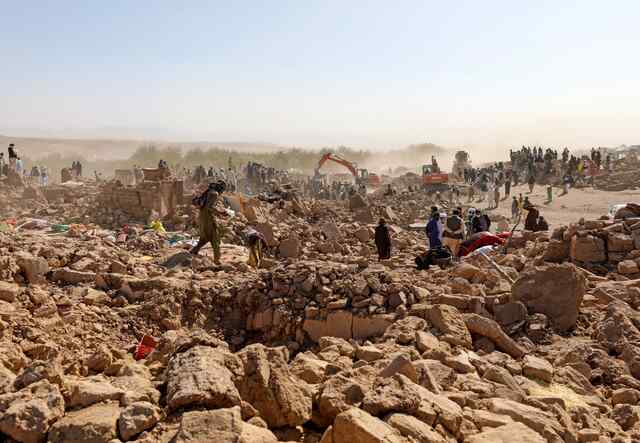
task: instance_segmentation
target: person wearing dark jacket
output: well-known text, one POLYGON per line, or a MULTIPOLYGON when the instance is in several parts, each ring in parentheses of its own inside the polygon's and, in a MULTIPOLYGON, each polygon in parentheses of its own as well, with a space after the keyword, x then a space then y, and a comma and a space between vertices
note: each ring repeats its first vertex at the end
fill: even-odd
POLYGON ((378 252, 379 260, 389 259, 391 254, 391 239, 390 235, 389 230, 384 219, 380 219, 378 225, 375 230, 375 242, 378 252))
POLYGON ((477 210, 471 221, 472 230, 472 234, 476 234, 482 232, 488 232, 490 228, 490 220, 488 216, 484 213, 479 210, 477 210))
POLYGON ((549 230, 549 226, 543 216, 540 216, 538 219, 536 229, 536 231, 547 231, 549 230))
POLYGON ((531 173, 527 181, 529 188, 529 193, 532 193, 535 185, 535 176, 531 173))
POLYGON ((537 231, 539 212, 533 205, 529 205, 527 209, 528 211, 527 216, 525 220, 525 230, 533 231, 537 231))
POLYGON ((429 221, 426 226, 426 233, 429 240, 429 245, 430 249, 434 249, 442 246, 442 243, 440 239, 440 216, 438 212, 433 212, 429 221))

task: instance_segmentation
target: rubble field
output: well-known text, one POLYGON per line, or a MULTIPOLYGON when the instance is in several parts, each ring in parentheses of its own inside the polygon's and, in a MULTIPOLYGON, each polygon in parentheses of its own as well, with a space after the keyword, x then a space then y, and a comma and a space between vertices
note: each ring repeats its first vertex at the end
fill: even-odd
POLYGON ((227 442, 231 443, 570 442, 639 442, 640 438, 640 212, 633 204, 615 220, 594 212, 593 217, 555 226, 551 232, 515 232, 507 248, 491 254, 492 263, 478 254, 445 268, 416 271, 414 258, 427 250, 424 232, 410 229, 410 224, 427 217, 432 198, 421 192, 402 192, 391 197, 376 193, 346 201, 309 201, 302 199, 268 203, 234 194, 223 195, 227 214, 219 219, 224 229, 221 265, 215 265, 210 248, 193 257, 186 251, 193 243, 195 213, 184 201, 182 187, 165 185, 146 191, 144 206, 136 206, 131 189, 87 182, 81 185, 42 188, 0 186, 0 440, 11 442, 227 442), (249 225, 264 234, 270 248, 260 270, 249 268, 242 234, 249 225), (392 259, 378 262, 373 239, 373 226, 383 216, 393 232, 392 259), (146 226, 142 219, 152 211, 163 212, 166 221, 162 229, 146 226), (153 197, 165 187, 171 198, 153 197), (131 210, 111 207, 125 202, 131 210))

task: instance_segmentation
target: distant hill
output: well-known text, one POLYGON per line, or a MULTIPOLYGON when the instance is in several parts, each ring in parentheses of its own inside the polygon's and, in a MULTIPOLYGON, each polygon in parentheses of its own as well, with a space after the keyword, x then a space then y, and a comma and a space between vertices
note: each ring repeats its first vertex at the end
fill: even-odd
MULTIPOLYGON (((339 154, 359 167, 368 169, 373 172, 386 173, 400 167, 419 174, 423 164, 431 163, 431 156, 435 155, 442 168, 449 169, 453 162, 454 151, 431 143, 413 144, 401 149, 381 151, 352 148, 344 146, 318 149, 300 148, 288 148, 266 143, 232 142, 154 142, 145 140, 12 137, 0 135, 0 150, 5 150, 9 143, 14 143, 18 151, 25 161, 28 168, 34 164, 47 165, 55 178, 61 169, 68 166, 75 160, 82 160, 87 171, 97 171, 109 178, 115 169, 130 167, 135 164, 145 167, 154 167, 162 158, 172 165, 179 165, 192 168, 198 165, 225 167, 229 161, 238 166, 252 161, 282 169, 292 169, 311 173, 316 166, 323 152, 331 151, 339 154)), ((344 167, 328 163, 326 167, 327 171, 344 172, 344 167)))
POLYGON ((117 160, 126 159, 134 153, 140 146, 149 145, 154 145, 161 148, 177 146, 186 151, 193 149, 208 149, 214 147, 242 152, 273 152, 284 148, 277 145, 259 142, 255 143, 241 142, 180 142, 125 139, 89 139, 55 138, 15 137, 0 135, 0 150, 4 151, 10 143, 14 143, 20 154, 33 159, 45 157, 54 154, 59 154, 65 157, 77 155, 91 161, 100 160, 117 160))

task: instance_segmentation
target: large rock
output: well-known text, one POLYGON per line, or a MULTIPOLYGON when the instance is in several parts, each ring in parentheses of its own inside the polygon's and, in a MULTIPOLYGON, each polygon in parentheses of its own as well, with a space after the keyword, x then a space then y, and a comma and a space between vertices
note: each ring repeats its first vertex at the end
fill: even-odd
POLYGON ((74 270, 67 268, 61 268, 53 271, 51 275, 51 280, 59 283, 71 285, 77 285, 83 283, 90 283, 95 282, 96 278, 96 274, 92 272, 80 271, 74 270))
POLYGON ((298 258, 300 254, 300 240, 294 235, 280 242, 279 249, 279 255, 284 258, 298 258))
POLYGON ((62 368, 58 362, 54 361, 33 360, 16 376, 14 384, 15 389, 21 389, 42 380, 46 380, 53 384, 56 384, 61 388, 65 387, 63 381, 64 377, 62 368))
POLYGON ((639 272, 640 272, 640 269, 637 263, 633 260, 624 260, 618 263, 618 273, 619 273, 623 275, 635 274, 639 272))
POLYGON ((607 248, 609 252, 628 252, 634 249, 634 241, 631 235, 621 233, 617 233, 609 232, 607 239, 607 248))
POLYGON ((398 431, 381 420, 360 409, 352 408, 342 413, 337 416, 333 426, 333 443, 400 443, 404 440, 398 431))
POLYGON ((101 377, 92 377, 88 378, 68 381, 67 385, 67 389, 69 393, 67 399, 67 407, 85 407, 108 400, 113 400, 120 401, 125 391, 115 387, 107 380, 101 377))
MULTIPOLYGON (((232 361, 237 358, 225 350, 206 346, 195 346, 182 353, 177 354, 170 360, 167 371, 167 405, 172 409, 188 406, 204 406, 212 408, 219 408, 240 405, 241 400, 239 392, 234 383, 234 375, 227 366, 228 359, 232 361)), ((241 362, 237 361, 238 368, 241 362)))
POLYGON ((400 432, 402 436, 410 438, 419 443, 436 443, 445 442, 444 438, 439 434, 430 426, 417 418, 406 414, 395 413, 390 415, 386 418, 386 422, 400 432))
POLYGON ((368 242, 370 239, 370 230, 365 227, 363 227, 354 232, 354 236, 359 240, 364 243, 368 242))
POLYGON ((297 354, 290 367, 292 373, 299 378, 310 384, 316 384, 320 383, 324 380, 326 369, 329 363, 318 358, 311 352, 306 352, 297 354))
POLYGON ((605 241, 600 238, 591 235, 581 236, 572 236, 570 250, 570 256, 572 260, 583 262, 602 262, 606 261, 605 241))
POLYGON ((488 399, 488 406, 490 411, 495 413, 509 416, 516 422, 522 423, 535 431, 543 437, 549 442, 555 442, 560 443, 564 441, 559 437, 563 432, 563 428, 554 416, 550 413, 531 406, 510 400, 499 398, 488 399))
POLYGON ((148 402, 138 402, 129 406, 123 410, 118 420, 118 428, 121 439, 127 441, 131 439, 142 432, 152 428, 159 420, 161 416, 161 412, 158 407, 148 402))
POLYGON ((351 378, 341 374, 337 374, 326 381, 322 384, 317 400, 319 416, 313 419, 319 421, 321 425, 326 426, 330 425, 334 420, 337 415, 348 410, 352 407, 358 407, 362 402, 369 387, 357 379, 351 378))
POLYGON ((240 407, 207 411, 188 412, 183 415, 178 432, 173 443, 203 443, 207 442, 226 443, 277 443, 278 440, 272 432, 267 429, 258 427, 242 421, 240 407))
POLYGON ((320 227, 320 231, 324 234, 326 241, 341 240, 342 238, 342 234, 335 222, 330 221, 323 223, 320 227))
POLYGON ((47 261, 41 257, 35 257, 32 255, 25 252, 16 253, 16 262, 28 283, 33 284, 43 283, 45 281, 44 277, 47 272, 49 272, 49 266, 47 261))
POLYGON ((470 281, 480 272, 480 269, 472 264, 463 262, 459 264, 452 270, 452 274, 457 277, 460 277, 470 281))
POLYGON ((526 321, 527 315, 527 308, 522 302, 509 302, 501 305, 494 305, 493 308, 495 320, 502 326, 506 326, 526 321))
POLYGON ((523 373, 526 377, 530 377, 540 379, 546 382, 551 382, 553 378, 554 370, 552 365, 548 361, 538 357, 532 355, 528 355, 524 357, 523 362, 522 369, 523 367, 523 373))
POLYGON ((388 413, 395 412, 406 413, 411 414, 417 411, 422 401, 419 389, 422 388, 402 375, 397 375, 392 378, 380 378, 373 387, 365 396, 362 403, 362 409, 375 416, 381 416, 388 413))
POLYGON ((454 306, 440 304, 432 307, 427 311, 428 320, 444 335, 439 338, 454 345, 460 345, 471 349, 472 343, 471 336, 465 324, 465 320, 463 316, 454 306))
POLYGON ((551 239, 548 243, 543 256, 543 259, 548 262, 555 262, 560 263, 566 260, 570 257, 570 242, 556 239, 551 239))
POLYGON ((523 272, 512 288, 512 300, 524 303, 531 312, 546 314, 553 326, 559 332, 567 331, 575 326, 586 287, 586 280, 583 274, 573 264, 566 264, 556 265, 552 264, 533 268, 523 272))
POLYGON ((470 436, 464 441, 467 443, 511 443, 515 442, 522 443, 545 443, 546 441, 543 437, 522 423, 514 422, 470 436))
POLYGON ((0 396, 0 431, 18 442, 32 443, 43 442, 51 425, 65 414, 65 403, 58 387, 44 380, 33 384, 20 391, 0 396))
POLYGON ((365 317, 361 316, 353 316, 352 321, 352 335, 355 340, 364 340, 383 335, 389 326, 393 324, 394 320, 394 315, 390 314, 379 314, 365 317))
MULTIPOLYGON (((612 300, 607 307, 605 317, 597 326, 597 332, 596 339, 611 352, 612 351, 618 354, 622 354, 625 350, 629 348, 629 343, 635 343, 640 342, 640 331, 636 325, 640 325, 640 314, 626 303, 619 300, 612 300)), ((637 375, 640 376, 640 371, 637 375)))
POLYGON ((14 373, 5 367, 3 363, 0 360, 0 394, 3 394, 12 390, 16 377, 14 373))
POLYGON ((419 382, 419 375, 411 360, 407 356, 400 354, 395 357, 379 374, 380 377, 388 378, 393 376, 396 374, 401 374, 410 379, 412 382, 417 383, 419 382))
POLYGON ((259 344, 255 344, 246 347, 238 353, 244 366, 244 376, 239 385, 240 392, 243 400, 249 402, 260 414, 270 427, 297 426, 303 424, 311 418, 312 406, 312 396, 310 387, 303 381, 294 376, 289 369, 285 355, 287 349, 279 348, 268 348, 259 344))
POLYGON ((19 286, 13 283, 11 283, 0 281, 0 300, 8 302, 11 302, 15 301, 19 293, 19 286))
POLYGON ((493 320, 477 314, 466 314, 465 317, 466 326, 470 332, 488 338, 501 350, 515 358, 521 358, 526 353, 519 345, 504 332, 498 323, 493 320))
POLYGON ((435 420, 436 424, 441 424, 450 432, 456 436, 459 432, 463 416, 462 408, 456 403, 445 396, 436 394, 425 388, 418 386, 417 388, 422 398, 421 406, 417 416, 420 417, 420 411, 426 409, 436 412, 435 420))
POLYGON ((327 336, 343 338, 344 339, 348 339, 352 338, 353 314, 347 310, 333 310, 327 315, 326 326, 326 334, 327 336))
POLYGON ((76 411, 68 413, 61 419, 56 422, 50 429, 48 443, 55 443, 84 442, 101 443, 108 443, 117 438, 117 421, 120 415, 120 409, 117 404, 111 403, 101 403, 76 411))

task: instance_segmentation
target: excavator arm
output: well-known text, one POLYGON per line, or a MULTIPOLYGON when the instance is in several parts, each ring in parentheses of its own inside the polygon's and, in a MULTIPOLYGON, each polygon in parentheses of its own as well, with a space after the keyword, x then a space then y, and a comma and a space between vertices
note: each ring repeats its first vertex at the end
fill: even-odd
POLYGON ((326 162, 326 161, 330 160, 339 164, 346 167, 352 173, 354 177, 358 178, 357 166, 356 164, 345 159, 341 157, 336 154, 330 153, 326 153, 321 158, 316 169, 319 171, 326 162))

